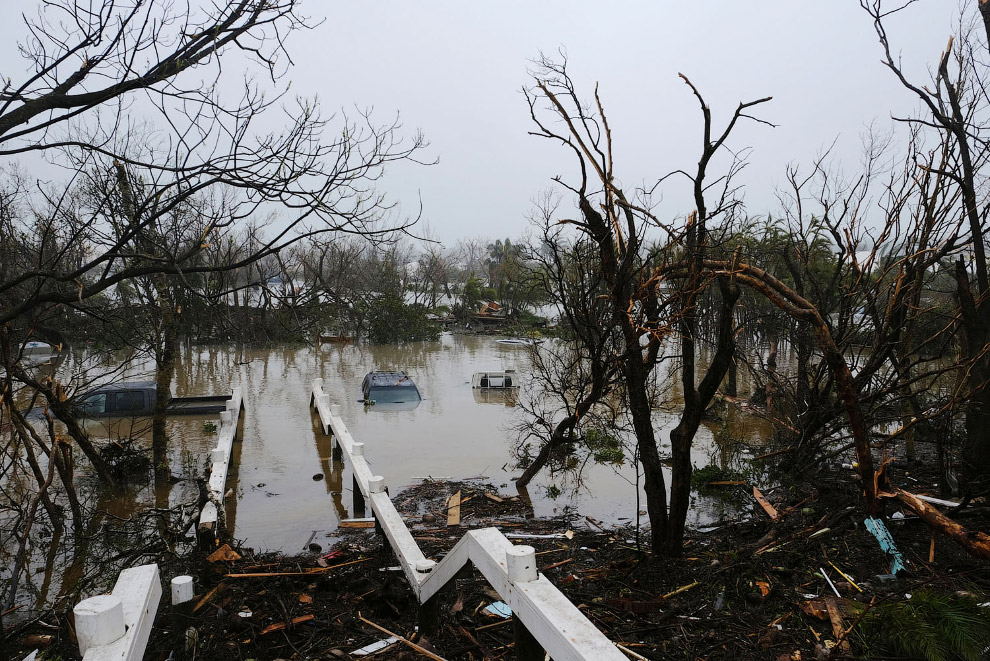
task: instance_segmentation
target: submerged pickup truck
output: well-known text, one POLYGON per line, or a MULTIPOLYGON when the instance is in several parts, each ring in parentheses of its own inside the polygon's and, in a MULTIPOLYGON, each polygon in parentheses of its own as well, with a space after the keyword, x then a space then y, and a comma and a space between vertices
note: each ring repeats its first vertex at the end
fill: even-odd
MULTIPOLYGON (((74 405, 79 416, 84 418, 107 417, 136 417, 153 415, 158 389, 153 381, 136 381, 119 383, 101 387, 80 395, 74 405)), ((231 395, 172 397, 167 404, 167 415, 185 415, 216 414, 224 411, 231 395)))

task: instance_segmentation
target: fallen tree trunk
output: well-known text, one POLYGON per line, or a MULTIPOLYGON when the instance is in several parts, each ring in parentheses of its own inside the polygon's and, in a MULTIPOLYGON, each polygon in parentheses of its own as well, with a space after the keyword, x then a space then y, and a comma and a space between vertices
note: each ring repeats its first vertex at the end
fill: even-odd
POLYGON ((899 488, 893 488, 891 492, 894 497, 914 513, 933 529, 945 535, 960 545, 969 555, 984 560, 990 560, 990 535, 979 531, 972 531, 953 520, 913 494, 899 488))

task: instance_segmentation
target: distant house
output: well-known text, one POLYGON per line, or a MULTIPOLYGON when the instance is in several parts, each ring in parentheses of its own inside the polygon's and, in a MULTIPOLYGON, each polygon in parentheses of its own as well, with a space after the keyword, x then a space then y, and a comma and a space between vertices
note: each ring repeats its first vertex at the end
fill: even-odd
POLYGON ((480 311, 474 315, 475 319, 483 324, 490 325, 504 323, 507 317, 506 312, 499 304, 493 301, 489 301, 482 304, 480 311))

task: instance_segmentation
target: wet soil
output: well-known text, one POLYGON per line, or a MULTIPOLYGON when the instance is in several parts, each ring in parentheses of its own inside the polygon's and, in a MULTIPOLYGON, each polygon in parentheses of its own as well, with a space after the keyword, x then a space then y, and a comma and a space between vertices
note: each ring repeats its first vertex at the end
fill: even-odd
MULTIPOLYGON (((934 536, 923 522, 908 517, 889 520, 890 531, 907 562, 908 572, 889 580, 890 559, 863 525, 855 480, 846 472, 818 476, 815 487, 798 487, 764 494, 779 515, 773 520, 755 501, 752 514, 690 532, 681 558, 657 560, 649 552, 648 536, 630 527, 617 527, 566 512, 558 518, 534 519, 526 503, 479 482, 424 482, 393 497, 426 556, 439 560, 469 528, 496 526, 516 542, 536 547, 541 572, 563 591, 611 640, 623 645, 632 659, 742 659, 895 658, 871 655, 857 628, 863 614, 878 604, 901 601, 922 588, 950 594, 965 592, 985 603, 990 593, 990 565, 969 557, 953 542, 934 536), (447 526, 447 498, 458 491, 461 495, 461 524, 447 526)), ((188 641, 190 659, 312 659, 359 658, 352 653, 389 636, 374 625, 412 641, 443 659, 515 659, 512 621, 487 609, 501 599, 477 572, 464 572, 443 595, 438 633, 427 640, 417 632, 417 603, 388 546, 372 529, 344 528, 333 533, 338 542, 330 549, 314 538, 309 552, 297 556, 257 555, 249 548, 234 548, 240 559, 207 561, 204 557, 163 565, 163 578, 189 572, 196 578, 195 613, 172 616, 165 594, 146 658, 163 660, 188 641)), ((51 636, 52 658, 76 658, 69 615, 62 614, 18 632, 21 639, 30 634, 51 636)), ((990 530, 990 508, 980 501, 958 516, 970 529, 990 530)), ((374 654, 375 660, 428 658, 400 641, 374 654)), ((892 482, 917 485, 927 469, 915 465, 911 471, 893 469, 892 482)), ((742 501, 753 498, 748 485, 717 486, 742 501)))

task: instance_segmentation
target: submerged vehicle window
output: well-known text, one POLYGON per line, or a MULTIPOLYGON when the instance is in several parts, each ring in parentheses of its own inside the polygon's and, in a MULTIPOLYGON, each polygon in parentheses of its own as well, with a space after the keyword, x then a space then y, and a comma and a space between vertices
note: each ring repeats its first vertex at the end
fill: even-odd
POLYGON ((142 392, 138 391, 123 391, 110 394, 112 398, 110 410, 119 413, 125 413, 142 410, 144 407, 144 396, 142 392))
POLYGON ((383 403, 395 403, 421 400, 416 388, 407 386, 403 387, 394 387, 371 387, 369 394, 371 400, 383 403))
POLYGON ((82 412, 90 414, 101 414, 106 412, 107 393, 97 393, 85 398, 81 404, 82 412))

